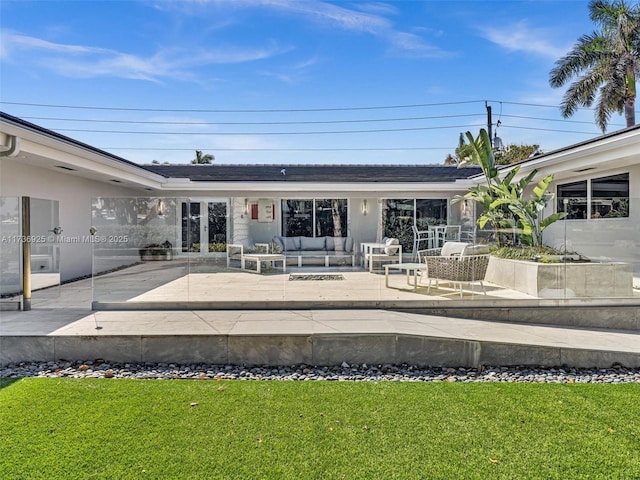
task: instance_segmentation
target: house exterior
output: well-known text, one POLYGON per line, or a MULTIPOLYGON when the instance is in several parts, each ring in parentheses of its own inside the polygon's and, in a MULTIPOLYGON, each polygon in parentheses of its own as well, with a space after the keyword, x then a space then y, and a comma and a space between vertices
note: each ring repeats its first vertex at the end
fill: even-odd
MULTIPOLYGON (((408 251, 412 241, 411 227, 442 223, 459 225, 472 231, 477 214, 473 203, 451 201, 482 180, 478 167, 460 168, 438 165, 146 165, 140 165, 2 112, 0 116, 0 234, 3 238, 1 259, 5 291, 16 283, 23 245, 15 239, 24 234, 24 199, 31 201, 29 234, 38 241, 31 244, 31 269, 58 272, 62 282, 116 268, 127 263, 124 253, 169 242, 174 255, 221 254, 226 244, 270 243, 274 236, 352 236, 356 242, 374 242, 393 233, 408 251), (101 252, 108 252, 109 262, 96 261, 101 252), (54 235, 54 244, 46 243, 54 235)), ((546 230, 545 244, 561 245, 597 258, 618 258, 633 265, 634 272, 640 275, 640 125, 537 156, 521 163, 520 176, 536 168, 539 176, 554 174, 552 189, 557 199, 548 211, 568 211, 569 217, 546 230)))

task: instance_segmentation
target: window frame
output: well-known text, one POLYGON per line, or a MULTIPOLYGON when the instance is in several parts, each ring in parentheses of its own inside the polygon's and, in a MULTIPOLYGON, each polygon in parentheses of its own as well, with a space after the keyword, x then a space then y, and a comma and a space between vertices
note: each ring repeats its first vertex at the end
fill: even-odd
MULTIPOLYGON (((631 214, 629 201, 630 197, 630 171, 620 171, 596 176, 594 175, 589 177, 562 183, 557 183, 555 188, 556 204, 555 210, 559 213, 565 211, 563 204, 563 198, 560 194, 561 188, 564 187, 584 183, 586 191, 586 199, 584 209, 586 215, 582 218, 564 218, 563 220, 571 221, 576 220, 609 220, 617 218, 626 219, 630 218, 631 214), (596 184, 600 181, 613 178, 616 177, 626 177, 627 189, 627 197, 615 197, 613 198, 627 199, 627 204, 626 215, 614 216, 598 216, 594 215, 594 210, 595 204, 594 199, 594 183, 596 184)), ((595 197, 597 199, 602 197, 595 197)))
POLYGON ((285 207, 286 202, 311 202, 311 215, 310 219, 311 225, 311 238, 317 238, 327 236, 325 235, 318 235, 317 228, 318 206, 319 202, 324 202, 336 200, 343 201, 346 212, 344 213, 345 225, 345 231, 342 232, 342 236, 345 237, 349 236, 350 232, 350 199, 345 197, 336 198, 338 197, 315 197, 311 198, 282 198, 281 201, 280 230, 283 237, 298 236, 300 235, 289 235, 287 231, 288 227, 287 219, 285 216, 285 207))
MULTIPOLYGON (((380 221, 382 234, 384 236, 391 236, 398 239, 405 249, 411 250, 414 239, 413 229, 397 231, 389 231, 388 218, 389 202, 396 202, 399 204, 408 205, 411 201, 411 208, 412 216, 410 226, 424 230, 428 228, 427 222, 418 222, 417 206, 419 201, 425 201, 444 202, 445 218, 425 217, 420 217, 420 220, 430 218, 441 221, 437 224, 448 224, 451 213, 450 197, 407 197, 403 198, 397 197, 386 197, 381 199, 383 204, 380 221)), ((401 210, 394 207, 395 211, 401 210)))

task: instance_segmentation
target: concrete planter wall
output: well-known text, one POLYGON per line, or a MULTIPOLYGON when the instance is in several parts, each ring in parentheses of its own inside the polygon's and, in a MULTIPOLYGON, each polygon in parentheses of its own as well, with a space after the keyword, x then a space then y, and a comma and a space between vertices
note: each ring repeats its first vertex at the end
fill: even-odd
POLYGON ((548 298, 579 297, 629 297, 633 295, 633 276, 632 269, 630 264, 620 262, 602 263, 583 263, 549 264, 526 261, 503 259, 492 256, 490 260, 485 278, 487 282, 537 297, 548 298))

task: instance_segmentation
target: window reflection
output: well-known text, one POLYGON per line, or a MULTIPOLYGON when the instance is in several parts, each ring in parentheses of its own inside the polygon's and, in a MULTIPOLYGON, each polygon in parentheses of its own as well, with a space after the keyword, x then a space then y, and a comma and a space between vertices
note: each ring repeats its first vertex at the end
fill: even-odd
POLYGON ((347 220, 348 216, 347 199, 320 199, 298 200, 282 200, 282 226, 284 236, 305 236, 310 237, 331 236, 346 237, 348 228, 347 220))
POLYGON ((629 217, 629 173, 615 175, 557 185, 557 212, 565 212, 565 199, 567 203, 566 210, 568 219, 586 219, 588 212, 591 219, 605 218, 629 217))
POLYGON ((629 173, 594 179, 591 182, 591 218, 604 218, 629 217, 629 173))
POLYGON ((567 214, 565 218, 570 219, 587 219, 587 181, 574 182, 557 186, 557 197, 558 201, 557 210, 559 212, 565 212, 565 208, 564 201, 567 200, 566 212, 567 214))
POLYGON ((412 249, 414 237, 412 228, 414 225, 420 230, 426 230, 431 225, 440 225, 447 224, 447 199, 386 199, 384 205, 382 214, 383 230, 383 236, 395 238, 398 238, 404 249, 408 251, 412 249))

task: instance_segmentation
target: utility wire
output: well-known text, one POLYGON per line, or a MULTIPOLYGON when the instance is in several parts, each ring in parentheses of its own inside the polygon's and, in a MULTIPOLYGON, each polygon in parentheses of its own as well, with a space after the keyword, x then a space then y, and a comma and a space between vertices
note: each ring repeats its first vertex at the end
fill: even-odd
MULTIPOLYGON (((450 129, 467 129, 475 127, 484 127, 486 124, 469 124, 465 125, 442 126, 422 127, 413 127, 390 129, 347 130, 339 131, 315 131, 293 132, 177 132, 143 131, 107 130, 83 129, 57 129, 57 131, 94 133, 116 134, 129 135, 196 135, 200 136, 204 135, 213 136, 270 136, 299 135, 355 134, 368 133, 384 133, 414 131, 420 131, 450 129)), ((509 128, 567 133, 597 135, 597 132, 590 132, 543 128, 509 125, 502 123, 501 128, 509 128)))
MULTIPOLYGON (((461 105, 479 103, 479 104, 494 103, 513 105, 559 109, 560 105, 554 105, 496 100, 484 100, 474 100, 450 102, 386 105, 355 107, 308 108, 294 109, 172 109, 150 108, 118 107, 93 106, 85 105, 43 104, 39 103, 19 102, 0 100, 0 104, 35 107, 94 110, 123 111, 155 112, 176 113, 278 113, 311 112, 352 111, 393 109, 416 108, 461 105)), ((591 108, 579 107, 578 110, 594 110, 591 108)))
POLYGON ((108 120, 92 119, 70 118, 44 117, 33 117, 27 116, 21 118, 31 120, 72 121, 94 123, 111 123, 134 124, 173 125, 278 125, 296 125, 319 124, 338 124, 359 123, 382 122, 410 121, 421 120, 441 119, 482 116, 482 113, 467 114, 433 116, 411 117, 377 119, 343 120, 311 121, 281 121, 259 122, 220 122, 184 121, 146 121, 124 120, 108 120))
POLYGON ((586 132, 566 130, 554 129, 544 128, 532 127, 520 126, 510 125, 506 125, 503 123, 500 128, 508 128, 528 130, 541 131, 553 132, 560 133, 569 133, 580 134, 595 135, 599 135, 599 132, 586 132))
POLYGON ((25 106, 33 106, 51 108, 84 109, 97 110, 134 111, 151 112, 208 113, 280 113, 303 112, 351 111, 389 109, 416 108, 423 107, 446 106, 476 103, 485 102, 482 100, 478 100, 451 102, 397 105, 377 106, 351 107, 319 108, 291 109, 170 109, 148 108, 116 107, 85 106, 79 105, 68 105, 42 104, 22 102, 13 102, 0 100, 1 104, 25 106))
MULTIPOLYGON (((481 111, 480 113, 434 116, 403 117, 376 119, 342 120, 310 121, 280 121, 258 122, 230 122, 180 121, 152 121, 118 120, 88 119, 80 118, 45 117, 33 116, 26 116, 20 117, 26 120, 39 120, 73 122, 94 123, 129 124, 170 125, 192 125, 196 126, 201 125, 300 125, 323 124, 341 124, 364 123, 392 122, 426 120, 436 120, 453 118, 476 117, 484 115, 481 111)), ((501 114, 501 117, 545 121, 581 124, 593 124, 593 121, 585 121, 537 117, 522 115, 515 115, 501 114)), ((610 126, 618 126, 622 127, 625 125, 611 123, 610 126)))
MULTIPOLYGON (((585 121, 573 120, 557 119, 538 117, 527 116, 519 115, 513 115, 503 114, 500 116, 507 118, 517 118, 531 120, 548 121, 568 123, 587 124, 594 125, 594 121, 585 121)), ((615 126, 624 127, 624 124, 618 124, 610 123, 609 126, 615 126)))
POLYGON ((415 131, 460 128, 481 127, 485 124, 470 124, 468 125, 442 126, 424 127, 414 127, 391 129, 348 130, 340 131, 316 131, 294 132, 171 132, 149 131, 131 131, 109 130, 80 129, 64 128, 56 130, 58 131, 98 133, 121 134, 146 135, 203 135, 218 136, 263 135, 267 136, 278 135, 310 135, 343 134, 376 133, 392 132, 415 131))

